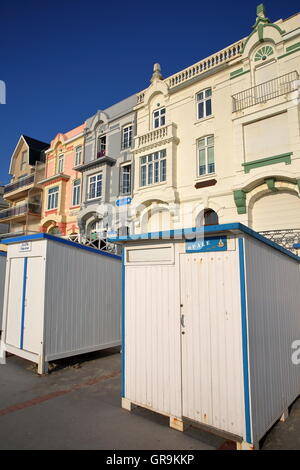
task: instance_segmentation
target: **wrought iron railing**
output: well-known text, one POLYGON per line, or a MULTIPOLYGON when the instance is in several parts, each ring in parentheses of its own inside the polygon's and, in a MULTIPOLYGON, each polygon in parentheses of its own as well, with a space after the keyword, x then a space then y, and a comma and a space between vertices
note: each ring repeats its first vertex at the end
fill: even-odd
POLYGON ((4 194, 14 191, 22 187, 28 186, 34 182, 35 175, 33 173, 32 175, 22 178, 13 183, 12 183, 5 185, 4 190, 4 194))
POLYGON ((0 211, 0 220, 7 219, 18 216, 23 215, 27 213, 38 214, 41 212, 41 208, 39 204, 29 203, 25 203, 27 204, 24 204, 6 209, 0 211))
POLYGON ((233 112, 239 111, 257 104, 264 103, 272 99, 286 94, 299 89, 299 75, 297 71, 294 71, 281 76, 245 90, 232 96, 233 106, 233 112))
POLYGON ((274 242, 282 246, 292 252, 298 255, 298 250, 293 247, 293 245, 300 242, 300 228, 298 229, 286 229, 278 230, 264 231, 258 232, 262 235, 274 242))

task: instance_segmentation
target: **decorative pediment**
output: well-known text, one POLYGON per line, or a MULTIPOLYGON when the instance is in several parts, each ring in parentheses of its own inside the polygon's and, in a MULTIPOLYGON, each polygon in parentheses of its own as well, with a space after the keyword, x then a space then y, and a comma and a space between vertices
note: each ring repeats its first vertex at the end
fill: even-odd
POLYGON ((92 117, 92 118, 87 121, 86 122, 85 133, 89 132, 93 132, 98 126, 102 124, 106 127, 108 125, 109 117, 106 113, 100 110, 92 117))
POLYGON ((161 71, 160 64, 156 63, 155 65, 154 63, 153 73, 151 79, 151 84, 148 88, 143 94, 143 102, 145 106, 149 105, 154 96, 161 94, 163 95, 165 99, 168 99, 169 95, 169 91, 168 87, 161 74, 161 71))
POLYGON ((51 141, 51 148, 54 149, 58 147, 59 145, 63 145, 64 143, 67 139, 66 135, 61 133, 58 133, 55 138, 51 141))
POLYGON ((281 29, 279 25, 271 22, 266 16, 265 6, 261 4, 257 6, 256 14, 257 14, 255 25, 254 23, 253 27, 253 31, 244 42, 242 50, 244 56, 248 56, 255 46, 266 41, 276 44, 282 40, 282 35, 286 32, 281 29))

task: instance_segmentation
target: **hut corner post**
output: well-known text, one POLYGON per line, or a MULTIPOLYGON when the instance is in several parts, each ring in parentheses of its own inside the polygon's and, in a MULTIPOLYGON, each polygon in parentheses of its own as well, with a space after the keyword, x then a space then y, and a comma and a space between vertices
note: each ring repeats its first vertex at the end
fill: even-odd
POLYGON ((5 365, 6 363, 6 352, 5 350, 3 341, 0 341, 0 365, 5 365))
POLYGON ((256 444, 249 443, 245 441, 241 441, 243 442, 236 442, 236 450, 258 450, 259 448, 258 444, 254 445, 256 444))
POLYGON ((38 369, 37 371, 39 375, 48 374, 48 362, 45 362, 43 356, 39 356, 38 369))

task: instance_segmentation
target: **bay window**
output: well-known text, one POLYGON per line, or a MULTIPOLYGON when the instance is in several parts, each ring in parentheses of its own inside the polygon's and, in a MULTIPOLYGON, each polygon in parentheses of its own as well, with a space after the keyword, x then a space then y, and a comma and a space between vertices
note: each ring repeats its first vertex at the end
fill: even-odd
POLYGON ((98 198, 102 196, 102 173, 100 173, 93 175, 89 176, 88 183, 88 199, 93 199, 98 198))
POLYGON ((166 181, 166 150, 162 150, 140 158, 140 186, 150 185, 166 181))
POLYGON ((58 202, 59 188, 57 185, 56 187, 50 188, 48 191, 48 199, 47 210, 57 209, 58 205, 58 202))

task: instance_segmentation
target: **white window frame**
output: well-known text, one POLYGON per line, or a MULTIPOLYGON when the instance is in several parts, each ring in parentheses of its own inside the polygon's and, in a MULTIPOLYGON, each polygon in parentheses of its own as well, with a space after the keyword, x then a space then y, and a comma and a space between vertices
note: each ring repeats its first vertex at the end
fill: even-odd
POLYGON ((48 189, 47 206, 47 210, 53 210, 58 208, 59 189, 59 185, 48 189))
POLYGON ((127 124, 129 125, 124 126, 122 132, 122 149, 124 149, 131 148, 132 144, 133 132, 133 125, 131 124, 127 124))
POLYGON ((58 155, 57 166, 57 172, 58 174, 63 173, 64 169, 64 154, 60 154, 58 155))
POLYGON ((157 184, 165 183, 167 179, 167 160, 166 149, 163 149, 144 156, 140 157, 140 187, 151 186, 157 184), (143 184, 144 177, 145 175, 145 184, 143 184), (161 163, 164 162, 164 164, 161 163))
POLYGON ((201 137, 197 141, 197 169, 198 167, 197 173, 198 177, 203 177, 207 175, 210 175, 215 174, 215 139, 213 134, 212 134, 201 137), (205 172, 203 173, 200 172, 200 150, 204 150, 205 152, 205 172), (212 163, 208 163, 208 150, 209 148, 213 148, 213 164, 212 163), (208 139, 212 137, 213 139, 213 143, 211 144, 208 143, 208 139), (213 166, 212 171, 208 171, 209 169, 209 165, 213 165, 213 166), (203 141, 204 139, 204 146, 200 146, 200 142, 203 141))
POLYGON ((75 165, 74 165, 75 167, 81 164, 82 158, 82 145, 78 145, 80 146, 76 146, 75 151, 75 165))
POLYGON ((73 181, 72 190, 72 207, 78 206, 80 203, 81 184, 81 183, 80 179, 77 179, 73 181))
POLYGON ((126 195, 131 194, 132 184, 132 164, 130 163, 124 163, 124 164, 120 166, 120 195, 126 195), (129 190, 125 192, 123 189, 124 187, 125 186, 123 176, 124 178, 124 170, 127 168, 129 168, 129 177, 129 190))
POLYGON ((201 120, 211 116, 213 115, 212 104, 212 89, 213 88, 209 87, 207 88, 199 91, 196 95, 196 106, 197 120, 201 120), (203 116, 199 117, 199 105, 203 103, 203 116), (207 110, 207 104, 205 103, 209 102, 210 100, 210 111, 211 111, 208 115, 207 110), (209 96, 206 96, 207 92, 211 92, 209 96), (203 94, 202 98, 201 99, 201 94, 203 94))
POLYGON ((161 107, 161 108, 154 110, 152 116, 152 123, 153 129, 157 129, 158 128, 166 125, 166 107, 161 107))
POLYGON ((87 199, 90 200, 98 199, 102 197, 102 192, 103 186, 102 188, 103 179, 103 175, 101 171, 100 173, 96 173, 88 176, 88 190, 87 199), (97 184, 100 180, 101 182, 101 193, 100 195, 96 195, 96 190, 97 184), (91 195, 91 189, 90 191, 91 184, 95 184, 95 194, 92 198, 91 195), (94 178, 95 178, 95 182, 91 183, 91 179, 94 178))
POLYGON ((152 245, 154 244, 148 245, 132 247, 125 248, 124 264, 127 265, 137 265, 135 266, 142 265, 174 265, 175 261, 175 249, 174 244, 166 244, 152 245), (158 252, 162 252, 160 251, 164 249, 169 250, 169 255, 170 255, 168 260, 160 260, 158 259, 154 260, 150 258, 143 260, 139 261, 135 260, 130 260, 130 254, 133 252, 144 251, 148 251, 151 256, 152 250, 158 250, 158 252))
POLYGON ((100 153, 104 154, 101 156, 105 156, 106 155, 107 147, 107 136, 105 135, 99 135, 97 139, 97 154, 100 153), (105 143, 101 142, 101 140, 104 140, 105 143))

